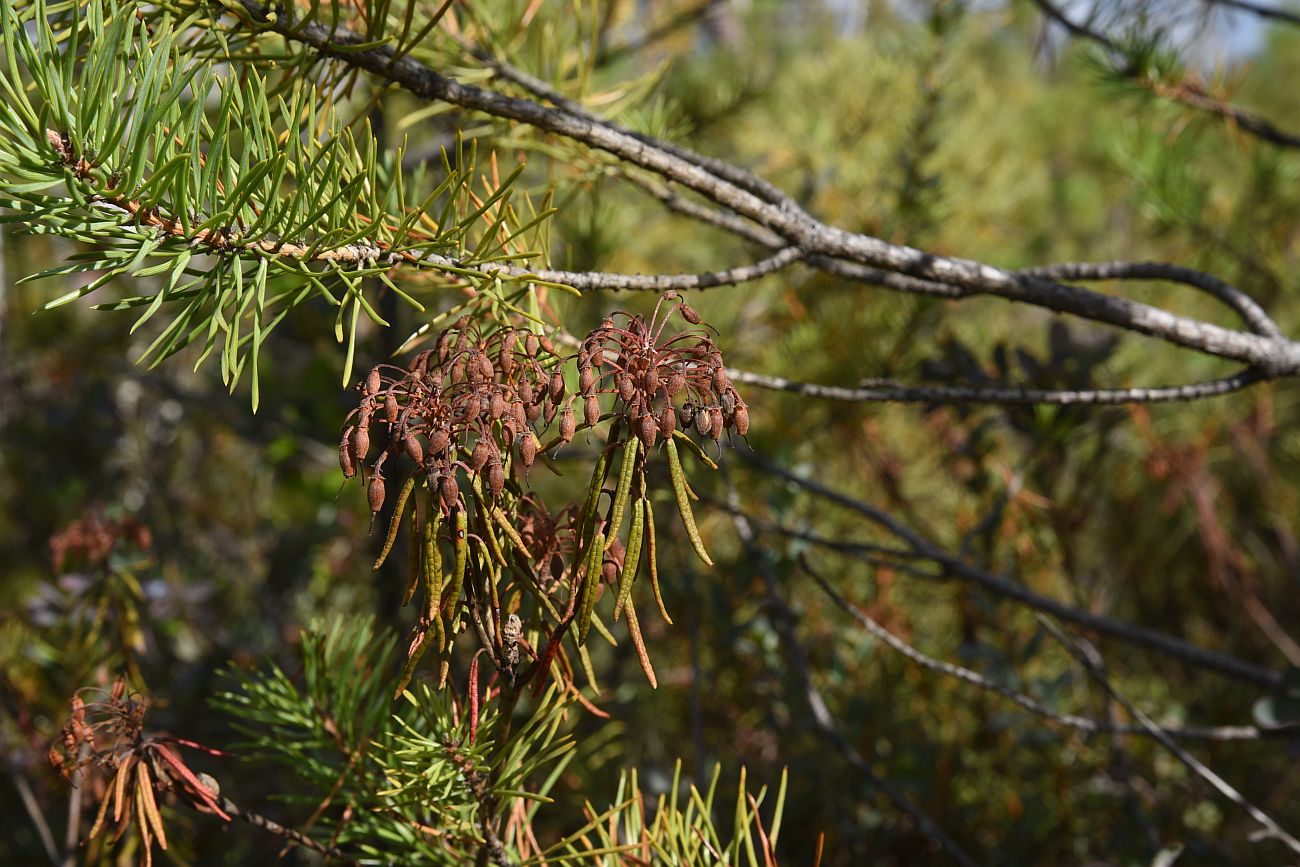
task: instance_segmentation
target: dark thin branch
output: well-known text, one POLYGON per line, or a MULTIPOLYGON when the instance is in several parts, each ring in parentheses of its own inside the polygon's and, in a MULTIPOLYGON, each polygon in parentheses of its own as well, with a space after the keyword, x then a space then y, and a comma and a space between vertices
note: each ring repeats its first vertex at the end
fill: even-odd
POLYGON ((1300 13, 1292 12, 1281 8, 1265 6, 1250 0, 1202 0, 1210 5, 1233 9, 1250 13, 1260 17, 1285 23, 1300 26, 1300 13))
POLYGON ((218 795, 218 801, 222 810, 228 814, 289 841, 350 865, 355 865, 360 863, 335 847, 323 844, 313 838, 294 829, 283 826, 272 820, 241 808, 225 796, 218 795))
POLYGON ((1176 345, 1254 365, 1275 376, 1300 374, 1300 343, 1235 331, 1139 303, 1008 271, 975 261, 941 256, 825 225, 787 199, 778 205, 700 166, 700 158, 693 161, 677 155, 681 148, 667 148, 650 138, 631 135, 606 123, 525 99, 515 98, 448 78, 406 56, 396 60, 391 46, 362 50, 346 50, 364 42, 362 36, 342 29, 332 31, 318 23, 293 23, 287 14, 268 20, 268 10, 252 0, 240 0, 254 27, 273 32, 324 55, 377 75, 425 99, 443 101, 503 119, 517 121, 588 146, 660 175, 776 232, 807 255, 849 260, 857 264, 955 286, 975 294, 988 294, 1078 316, 1154 337, 1176 345))
POLYGON ((1221 777, 1181 747, 1149 717, 1115 689, 1106 676, 1100 664, 1100 656, 1095 648, 1083 645, 1071 638, 1045 616, 1040 620, 1057 641, 1080 662, 1106 693, 1142 725, 1155 740, 1222 795, 1243 809, 1266 830, 1264 836, 1279 840, 1295 853, 1300 854, 1300 841, 1279 826, 1276 821, 1249 801, 1221 777))
POLYGON ((976 584, 991 592, 1111 638, 1176 658, 1186 663, 1264 687, 1275 688, 1283 682, 1281 673, 1191 643, 1159 631, 1096 614, 1039 594, 1006 577, 989 572, 950 553, 882 511, 845 495, 817 481, 800 476, 751 451, 736 449, 737 455, 765 472, 796 484, 817 495, 857 512, 909 544, 918 552, 944 568, 945 573, 956 579, 976 584))
POLYGON ((1094 405, 1139 404, 1188 401, 1232 393, 1264 380, 1263 373, 1249 369, 1222 379, 1177 386, 1085 390, 990 387, 905 386, 887 382, 851 388, 793 381, 784 378, 729 368, 727 372, 732 381, 809 397, 843 401, 866 402, 1015 404, 1094 405))
MULTIPOLYGON (((912 818, 924 834, 934 840, 958 863, 966 867, 973 867, 977 864, 943 828, 890 783, 876 773, 868 760, 858 753, 840 731, 824 699, 811 678, 806 651, 796 633, 797 618, 781 596, 764 552, 758 547, 753 530, 742 513, 737 510, 733 512, 733 521, 741 539, 765 584, 769 606, 773 612, 773 622, 785 647, 790 673, 808 704, 814 724, 818 731, 871 786, 885 795, 896 808, 912 818)), ((737 496, 733 486, 728 494, 731 505, 736 506, 737 496)))
MULTIPOLYGON (((804 557, 800 555, 799 564, 837 606, 888 647, 911 661, 929 670, 962 681, 999 696, 1029 712, 1052 722, 1092 734, 1135 734, 1154 737, 1150 729, 1140 725, 1118 725, 1088 717, 1057 712, 1029 696, 1001 685, 972 670, 931 657, 896 636, 859 608, 842 597, 813 569, 804 557)), ((1294 737, 1300 730, 1293 726, 1264 730, 1251 726, 1223 726, 1219 727, 1161 727, 1160 731, 1173 737, 1215 741, 1232 741, 1255 740, 1272 735, 1294 737)))
POLYGON ((32 789, 16 762, 10 762, 10 775, 18 792, 22 803, 33 823, 47 855, 55 867, 59 867, 62 863, 53 835, 32 789))
MULTIPOLYGON (((1045 16, 1065 28, 1072 36, 1094 42, 1123 63, 1118 70, 1135 83, 1157 95, 1219 117, 1262 140, 1285 148, 1300 148, 1300 136, 1283 130, 1256 114, 1205 93, 1198 86, 1187 80, 1166 84, 1150 79, 1132 63, 1128 53, 1118 42, 1088 26, 1071 20, 1060 8, 1048 0, 1033 0, 1045 16)), ((1240 4, 1223 0, 1211 0, 1222 5, 1231 5, 1261 14, 1262 7, 1251 8, 1254 4, 1240 4)))

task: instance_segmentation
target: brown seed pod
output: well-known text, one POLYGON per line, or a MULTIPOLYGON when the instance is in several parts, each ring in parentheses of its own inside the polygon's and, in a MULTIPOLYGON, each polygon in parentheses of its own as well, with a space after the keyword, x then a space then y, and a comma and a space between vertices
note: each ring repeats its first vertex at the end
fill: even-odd
POLYGON ((590 394, 595 384, 595 375, 591 366, 581 366, 579 373, 579 390, 584 395, 590 394))
POLYGON ((679 309, 683 318, 689 323, 693 325, 700 325, 702 320, 698 312, 684 302, 679 305, 679 309))
POLYGON ((339 457, 340 467, 346 480, 354 477, 356 473, 356 462, 352 452, 352 428, 348 427, 344 432, 339 447, 339 457))
POLYGON ((441 455, 448 447, 451 439, 450 434, 445 428, 438 428, 429 435, 429 440, 430 456, 436 456, 441 455))
POLYGON ((367 494, 370 510, 374 513, 378 513, 382 509, 385 497, 386 491, 384 480, 381 474, 374 472, 368 484, 367 494))
POLYGON ((618 397, 625 402, 630 402, 635 394, 635 385, 629 375, 625 374, 619 374, 617 381, 617 389, 618 397))
POLYGON ((551 400, 557 403, 563 398, 565 389, 565 383, 562 371, 558 367, 551 372, 549 387, 549 395, 551 400))
POLYGON ((448 359, 452 347, 453 331, 447 330, 440 335, 436 345, 436 349, 440 363, 445 363, 448 359))
POLYGON ((652 396, 659 390, 660 380, 656 367, 652 366, 644 373, 644 384, 647 394, 652 396))
POLYGON ((697 414, 697 406, 691 401, 687 401, 682 404, 679 414, 681 422, 683 426, 689 426, 695 421, 697 414))
POLYGON ((729 388, 720 395, 720 406, 725 417, 730 417, 734 411, 736 404, 736 393, 733 388, 729 388))
POLYGON ((721 365, 721 360, 719 357, 718 363, 713 372, 713 386, 716 393, 720 394, 724 393, 729 388, 730 384, 724 368, 721 365))
POLYGON ((575 415, 571 403, 566 404, 560 415, 560 419, 558 427, 561 442, 566 444, 572 441, 576 430, 575 415))
POLYGON ((530 469, 535 460, 539 444, 535 436, 532 431, 526 431, 520 440, 519 445, 520 456, 525 469, 530 469))
POLYGON ((711 418, 709 434, 715 442, 720 441, 725 425, 722 412, 720 408, 714 407, 709 411, 711 418))
POLYGON ((478 368, 480 376, 486 381, 491 381, 494 377, 495 373, 491 362, 486 353, 479 353, 477 357, 478 368))
POLYGON ((712 427, 713 420, 711 412, 708 408, 700 408, 695 415, 695 428, 699 435, 704 436, 709 435, 712 427))
POLYGON ((480 436, 471 454, 470 465, 474 472, 479 472, 487 464, 495 451, 490 443, 488 436, 480 436))
POLYGON ((520 432, 528 426, 527 413, 521 400, 517 399, 511 403, 510 409, 511 417, 515 424, 516 432, 520 432))
POLYGON ((505 474, 501 461, 499 459, 491 461, 487 466, 486 471, 488 488, 493 498, 497 497, 503 492, 505 481, 505 474))
POLYGON ((397 423, 401 408, 394 396, 391 394, 385 399, 384 406, 385 418, 389 425, 393 425, 397 423))
POLYGON ((542 412, 542 406, 538 403, 530 403, 526 409, 526 413, 529 423, 536 423, 542 412))
POLYGON ((417 465, 423 463, 423 449, 418 439, 415 435, 408 432, 405 436, 403 441, 404 447, 406 452, 417 465))
POLYGON ((543 334, 539 339, 539 342, 541 350, 548 354, 553 355, 554 353, 554 347, 553 343, 549 337, 543 334))
POLYGON ((742 437, 746 436, 749 428, 749 416, 747 406, 742 403, 738 403, 733 414, 733 420, 736 433, 742 437))
POLYGON ((670 439, 673 435, 676 429, 676 414, 672 405, 668 404, 663 407, 660 413, 658 420, 659 431, 665 440, 670 439))
POLYGON ((538 337, 535 333, 530 332, 526 335, 524 347, 526 356, 531 359, 536 357, 540 345, 538 337))
POLYGON ((658 431, 658 426, 652 414, 646 411, 637 421, 637 435, 647 452, 653 448, 658 431))
POLYGON ((378 367, 371 369, 367 377, 365 385, 364 394, 369 396, 377 394, 381 386, 381 376, 378 367))
POLYGON ((532 383, 525 379, 519 385, 517 391, 520 399, 526 404, 533 404, 535 395, 532 383))
POLYGON ((666 385, 666 390, 667 394, 670 399, 675 398, 686 387, 686 377, 684 373, 680 371, 674 370, 669 376, 666 385))
POLYGON ((364 460, 368 454, 370 442, 369 433, 366 426, 363 423, 354 430, 352 438, 352 453, 355 461, 359 462, 364 460))
POLYGON ((493 420, 498 420, 507 412, 507 403, 503 395, 498 391, 494 391, 490 396, 489 417, 493 420))
POLYGON ((589 427, 595 426, 599 421, 601 413, 599 401, 595 394, 586 395, 584 402, 584 418, 585 424, 589 427))
POLYGON ((589 354, 590 360, 593 365, 598 368, 604 365, 605 359, 605 352, 602 346, 596 345, 591 350, 589 354))
POLYGON ((450 510, 456 507, 459 499, 459 490, 454 471, 442 476, 439 482, 439 492, 445 509, 450 510))

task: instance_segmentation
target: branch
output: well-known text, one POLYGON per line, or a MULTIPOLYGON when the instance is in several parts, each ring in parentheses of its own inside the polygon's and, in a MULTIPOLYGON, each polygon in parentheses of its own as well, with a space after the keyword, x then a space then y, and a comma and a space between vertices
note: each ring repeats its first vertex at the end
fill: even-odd
MULTIPOLYGON (((1155 737, 1146 726, 1119 725, 1073 714, 1060 714, 1029 696, 1003 686, 972 670, 928 656, 890 632, 858 607, 851 604, 841 596, 813 568, 801 554, 798 563, 835 604, 888 647, 916 664, 945 676, 951 677, 990 692, 1044 719, 1092 734, 1136 734, 1155 737)), ((1295 736, 1297 727, 1291 726, 1262 730, 1254 726, 1225 726, 1221 727, 1183 727, 1158 729, 1169 736, 1214 741, 1233 741, 1256 740, 1269 735, 1295 736)))
POLYGON ((851 388, 793 381, 784 378, 729 368, 726 372, 732 381, 809 397, 843 401, 870 402, 1087 405, 1137 404, 1188 401, 1227 394, 1243 389, 1266 379, 1262 372, 1252 369, 1221 379, 1177 386, 1082 390, 985 387, 903 386, 888 382, 851 388))
POLYGON ((1241 807, 1266 830, 1266 836, 1278 839, 1294 852, 1300 855, 1300 841, 1280 827, 1277 822, 1249 801, 1234 788, 1209 768, 1181 747, 1145 714, 1114 688, 1099 665, 1099 655, 1094 648, 1081 646, 1047 618, 1039 617, 1040 621, 1057 641, 1080 662, 1106 693, 1117 702, 1145 728, 1148 733, 1180 761, 1229 800, 1241 807))
POLYGON ((268 20, 268 10, 253 0, 240 0, 254 28, 273 32, 359 70, 366 70, 424 99, 443 101, 503 119, 516 121, 594 148, 680 184, 722 206, 773 231, 811 257, 827 257, 957 287, 973 294, 988 294, 1078 316, 1151 336, 1182 347, 1259 366, 1272 376, 1300 374, 1300 343, 1239 332, 1145 305, 1046 280, 1021 275, 975 261, 937 255, 829 226, 812 217, 787 198, 778 205, 702 167, 702 157, 683 158, 681 148, 665 146, 653 139, 624 132, 607 123, 555 107, 505 95, 448 78, 405 55, 397 59, 391 46, 362 49, 363 36, 343 29, 331 30, 316 22, 294 23, 285 15, 268 20))
MULTIPOLYGON (((820 692, 812 681, 808 666, 807 651, 799 641, 795 629, 797 618, 780 595, 775 580, 762 550, 758 548, 752 528, 743 514, 736 510, 733 514, 733 521, 740 536, 766 586, 768 602, 774 613, 773 622, 785 646, 790 670, 811 711, 814 724, 823 737, 835 747, 849 764, 865 778, 870 785, 885 794, 895 807, 912 818, 924 834, 935 840, 957 862, 965 867, 976 867, 976 862, 927 814, 909 800, 891 784, 876 773, 869 762, 853 748, 838 728, 820 692)), ((729 491, 729 500, 734 507, 738 498, 732 486, 729 491)))
POLYGON ((992 573, 962 560, 880 510, 845 495, 819 482, 797 475, 751 451, 737 449, 736 454, 763 471, 798 485, 817 495, 852 509, 906 542, 921 555, 942 566, 946 574, 956 579, 976 584, 991 592, 1066 621, 1126 643, 1138 646, 1182 660, 1186 663, 1267 688, 1276 688, 1282 684, 1282 674, 1194 644, 1161 632, 1096 614, 1039 594, 1006 577, 992 573))
MULTIPOLYGON (((1255 137, 1281 147, 1300 148, 1300 136, 1280 129, 1266 119, 1226 101, 1207 95, 1200 87, 1185 79, 1171 85, 1151 80, 1133 63, 1124 48, 1111 38, 1085 25, 1074 22, 1058 7, 1048 0, 1033 0, 1047 17, 1061 25, 1073 36, 1091 41, 1125 62, 1119 70, 1124 76, 1145 89, 1176 102, 1220 117, 1255 137)), ((1230 0, 1208 0, 1211 2, 1264 14, 1264 9, 1253 4, 1230 0)), ((1280 19, 1295 23, 1300 22, 1300 17, 1274 9, 1280 19)))
POLYGON ((1300 14, 1273 7, 1264 6, 1250 0, 1204 0, 1207 4, 1248 12, 1260 17, 1283 22, 1289 24, 1300 26, 1300 14))

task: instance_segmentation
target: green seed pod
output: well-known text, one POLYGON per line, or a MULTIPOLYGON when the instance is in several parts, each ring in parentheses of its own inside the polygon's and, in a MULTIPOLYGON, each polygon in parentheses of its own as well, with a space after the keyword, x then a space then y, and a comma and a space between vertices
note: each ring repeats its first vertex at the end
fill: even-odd
POLYGON ((620 574, 613 619, 618 620, 621 612, 629 602, 632 585, 638 570, 644 533, 646 501, 639 497, 634 503, 628 541, 620 574))
POLYGON ((696 553, 706 565, 713 566, 712 561, 704 547, 697 528, 686 487, 686 482, 675 440, 669 438, 664 445, 668 458, 670 474, 679 511, 683 520, 684 527, 696 553))
POLYGON ((611 546, 617 540, 626 511, 641 445, 638 439, 628 439, 624 445, 621 465, 610 516, 608 535, 611 546))

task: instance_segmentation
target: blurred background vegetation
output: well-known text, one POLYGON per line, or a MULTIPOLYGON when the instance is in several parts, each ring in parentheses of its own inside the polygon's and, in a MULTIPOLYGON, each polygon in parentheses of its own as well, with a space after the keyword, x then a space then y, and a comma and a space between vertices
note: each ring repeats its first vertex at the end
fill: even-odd
MULTIPOLYGON (((717 567, 701 570, 677 528, 665 528, 661 569, 674 628, 645 617, 660 687, 648 687, 629 647, 598 647, 599 704, 613 720, 576 719, 578 752, 547 815, 564 831, 585 798, 608 803, 622 768, 636 766, 648 792, 666 789, 679 757, 689 778, 706 782, 713 766, 772 785, 788 767, 791 782, 780 856, 791 863, 942 864, 945 856, 818 733, 780 633, 781 612, 762 577, 767 569, 806 649, 812 678, 852 748, 985 864, 1148 864, 1165 846, 1184 846, 1179 864, 1282 864, 1281 846, 1250 840, 1253 824, 1148 738, 1086 735, 1031 717, 983 692, 912 665, 857 627, 796 564, 801 553, 840 593, 915 646, 1033 695, 1056 709, 1107 718, 1115 708, 1025 608, 961 582, 932 580, 778 533, 769 524, 844 542, 889 541, 853 511, 835 506, 726 451, 721 472, 691 478, 708 503, 697 511, 717 567), (757 548, 742 546, 724 502, 731 486, 760 529, 757 548)), ((73 253, 70 243, 4 226, 0 306, 0 655, 4 681, 0 736, 10 773, 25 780, 57 828, 63 788, 43 760, 73 690, 129 670, 152 690, 154 725, 219 748, 238 740, 209 699, 230 684, 219 671, 274 658, 292 674, 300 629, 315 616, 372 614, 399 633, 409 626, 399 569, 370 573, 379 541, 358 486, 340 489, 335 442, 351 396, 339 388, 331 310, 309 305, 288 318, 264 351, 259 413, 183 355, 151 371, 133 364, 159 327, 75 304, 33 313, 72 286, 15 281, 73 253), (120 545, 104 565, 54 560, 51 539, 88 515, 147 526, 151 538, 120 545)), ((597 83, 658 76, 630 122, 757 171, 830 224, 1010 268, 1067 260, 1158 259, 1205 270, 1250 291, 1292 337, 1300 332, 1300 151, 1275 147, 1127 84, 1025 2, 639 3, 601 2, 597 83)), ((1148 626, 1274 669, 1300 666, 1300 386, 1291 379, 1218 399, 1142 408, 981 407, 828 403, 747 387, 755 453, 890 513, 950 551, 1078 608, 1148 626)), ((755 283, 691 294, 734 367, 841 386, 881 377, 916 383, 1095 387, 1180 382, 1221 375, 1222 363, 991 299, 954 302, 897 295, 800 269, 755 283)), ((530 160, 524 183, 557 188, 554 267, 652 273, 706 270, 749 258, 740 241, 673 215, 608 173, 577 171, 488 128, 478 146, 530 160)), ((1300 116, 1300 29, 1216 13, 1183 36, 1188 73, 1232 87, 1233 98, 1277 120, 1300 116)), ((1099 640, 1113 683, 1163 724, 1246 725, 1266 691, 1153 653, 1099 640)), ((1192 744, 1193 752, 1288 828, 1300 828, 1298 739, 1192 744)), ((193 817, 174 863, 266 863, 282 842, 193 817)), ((31 865, 45 860, 15 784, 0 789, 0 862, 31 865)), ((646 297, 554 298, 561 319, 579 334, 611 309, 642 309, 646 297)), ((364 330, 359 368, 384 360, 420 321, 414 310, 392 304, 393 330, 364 330)), ((222 787, 244 802, 275 803, 275 775, 225 761, 222 787)), ((1210 301, 1177 287, 1142 286, 1140 299, 1181 312, 1218 317, 1210 301)), ((455 112, 397 132, 433 149, 467 119, 455 112)), ((572 11, 539 3, 543 19, 572 11)))

